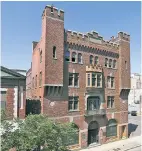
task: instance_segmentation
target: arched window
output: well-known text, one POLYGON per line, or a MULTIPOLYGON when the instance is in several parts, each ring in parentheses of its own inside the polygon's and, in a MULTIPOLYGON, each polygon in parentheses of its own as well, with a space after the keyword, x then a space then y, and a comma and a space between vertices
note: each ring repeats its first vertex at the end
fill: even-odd
POLYGON ((108 58, 105 58, 105 67, 107 67, 108 63, 108 58))
POLYGON ((77 57, 76 52, 73 52, 72 55, 72 62, 77 62, 77 57))
POLYGON ((40 51, 40 64, 42 61, 42 51, 40 51))
POLYGON ((117 123, 115 119, 110 119, 108 122, 106 129, 106 136, 109 137, 113 136, 117 136, 117 123))
POLYGON ((95 62, 93 63, 98 64, 99 60, 98 56, 95 56, 95 62))
POLYGON ((56 55, 56 46, 54 46, 53 49, 53 58, 56 59, 57 58, 56 55))
POLYGON ((113 60, 113 68, 116 68, 116 60, 113 60))
POLYGON ((80 52, 78 55, 78 63, 82 64, 82 54, 80 52))
POLYGON ((111 69, 112 65, 112 59, 109 59, 109 66, 111 69))
POLYGON ((93 64, 93 57, 94 56, 90 55, 90 64, 93 64))

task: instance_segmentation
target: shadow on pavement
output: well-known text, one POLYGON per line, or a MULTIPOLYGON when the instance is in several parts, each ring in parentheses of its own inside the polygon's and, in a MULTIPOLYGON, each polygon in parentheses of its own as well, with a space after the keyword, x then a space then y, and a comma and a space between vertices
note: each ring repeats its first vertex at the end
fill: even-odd
POLYGON ((131 133, 135 131, 137 129, 138 125, 130 123, 128 125, 128 137, 129 137, 131 133))

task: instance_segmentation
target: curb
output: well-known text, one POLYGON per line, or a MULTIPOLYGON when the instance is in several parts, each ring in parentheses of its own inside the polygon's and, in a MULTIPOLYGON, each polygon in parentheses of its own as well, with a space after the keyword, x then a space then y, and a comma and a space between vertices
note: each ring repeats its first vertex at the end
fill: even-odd
POLYGON ((127 151, 138 147, 142 146, 142 145, 137 145, 137 146, 129 148, 129 149, 124 150, 122 151, 127 151))

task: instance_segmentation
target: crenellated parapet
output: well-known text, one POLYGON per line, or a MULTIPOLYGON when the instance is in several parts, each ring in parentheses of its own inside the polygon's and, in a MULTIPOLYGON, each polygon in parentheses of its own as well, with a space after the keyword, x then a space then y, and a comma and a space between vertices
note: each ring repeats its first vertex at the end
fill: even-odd
POLYGON ((86 72, 102 72, 103 69, 101 65, 88 65, 90 66, 86 66, 86 72))
POLYGON ((98 32, 94 31, 90 31, 92 32, 88 32, 87 35, 91 38, 99 40, 103 40, 103 37, 98 34, 98 32))
POLYGON ((44 10, 42 14, 42 19, 44 16, 48 16, 59 19, 64 20, 64 11, 55 7, 48 5, 47 5, 44 10))
POLYGON ((119 48, 119 44, 116 43, 111 41, 105 41, 103 40, 102 44, 103 44, 108 47, 113 48, 119 49, 117 48, 119 48))
POLYGON ((118 38, 122 40, 122 39, 128 41, 130 41, 130 35, 124 32, 118 32, 118 38))
POLYGON ((113 49, 117 49, 119 48, 119 44, 117 44, 111 41, 105 41, 102 36, 99 35, 98 32, 95 31, 89 32, 86 34, 81 33, 79 32, 68 30, 66 31, 67 35, 68 36, 74 39, 75 40, 81 40, 94 43, 99 44, 101 44, 105 46, 113 49))
POLYGON ((75 39, 85 40, 86 38, 88 41, 88 36, 85 34, 79 32, 68 30, 65 32, 67 32, 67 36, 68 35, 75 39))

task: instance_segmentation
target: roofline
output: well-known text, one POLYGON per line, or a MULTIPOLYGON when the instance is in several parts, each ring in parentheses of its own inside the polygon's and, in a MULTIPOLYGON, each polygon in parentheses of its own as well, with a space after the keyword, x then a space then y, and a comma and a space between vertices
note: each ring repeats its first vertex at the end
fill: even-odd
POLYGON ((17 77, 21 78, 19 77, 24 78, 27 77, 23 75, 19 73, 18 73, 15 71, 11 69, 9 69, 3 66, 0 66, 2 72, 3 71, 7 72, 15 76, 19 76, 17 77))
POLYGON ((10 70, 22 72, 27 72, 27 70, 17 69, 10 69, 10 70))

